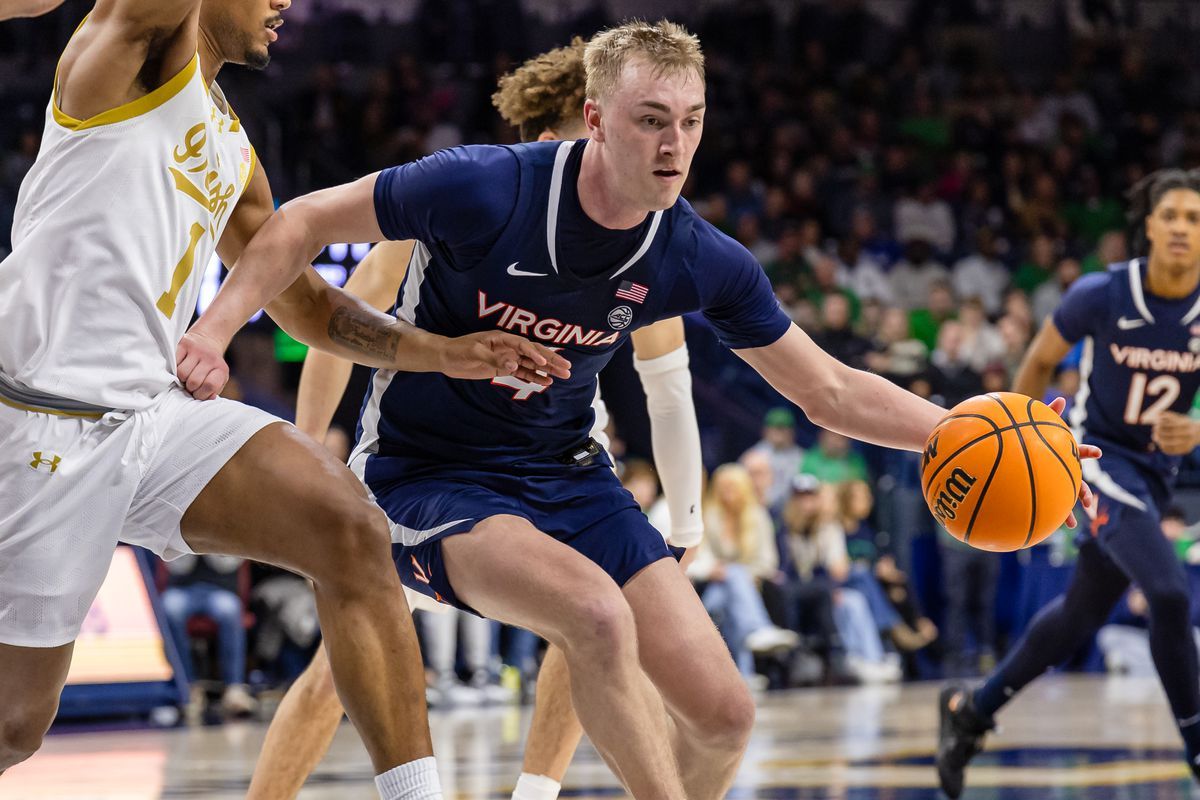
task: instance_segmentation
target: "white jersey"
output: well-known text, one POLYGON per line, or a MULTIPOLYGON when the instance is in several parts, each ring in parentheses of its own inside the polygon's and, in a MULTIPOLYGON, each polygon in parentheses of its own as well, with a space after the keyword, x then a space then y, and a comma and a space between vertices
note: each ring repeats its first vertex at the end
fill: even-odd
POLYGON ((47 111, 43 141, 36 161, 20 187, 13 228, 13 251, 0 265, 0 373, 36 393, 112 409, 143 410, 175 383, 175 348, 191 321, 201 278, 233 209, 254 172, 254 153, 235 113, 215 102, 201 74, 197 55, 180 73, 144 97, 87 120, 76 120, 60 112, 56 87, 47 111))

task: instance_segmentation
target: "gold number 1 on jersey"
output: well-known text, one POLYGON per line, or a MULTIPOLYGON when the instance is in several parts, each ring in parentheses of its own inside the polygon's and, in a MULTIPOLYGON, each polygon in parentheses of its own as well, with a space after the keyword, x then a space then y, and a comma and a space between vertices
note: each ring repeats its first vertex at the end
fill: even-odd
POLYGON ((195 251, 201 237, 206 233, 204 226, 194 222, 189 232, 190 240, 188 247, 173 270, 171 289, 161 295, 156 304, 157 308, 168 318, 172 318, 175 311, 178 295, 194 269, 195 251))

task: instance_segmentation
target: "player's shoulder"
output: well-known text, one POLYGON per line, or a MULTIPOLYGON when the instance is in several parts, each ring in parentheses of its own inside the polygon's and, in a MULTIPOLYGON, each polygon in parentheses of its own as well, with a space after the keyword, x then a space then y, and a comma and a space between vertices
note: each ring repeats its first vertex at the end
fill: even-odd
POLYGON ((442 149, 421 158, 413 163, 426 170, 435 170, 447 178, 465 181, 473 181, 514 173, 517 164, 515 155, 509 146, 500 145, 472 144, 442 149))
POLYGON ((1065 297, 1075 299, 1095 299, 1107 296, 1114 285, 1122 285, 1127 283, 1128 265, 1114 265, 1108 270, 1091 273, 1082 276, 1072 283, 1065 297))
POLYGON ((753 256, 745 246, 701 216, 684 198, 680 197, 671 211, 677 216, 676 223, 691 224, 690 238, 694 249, 693 255, 695 261, 758 265, 753 256))

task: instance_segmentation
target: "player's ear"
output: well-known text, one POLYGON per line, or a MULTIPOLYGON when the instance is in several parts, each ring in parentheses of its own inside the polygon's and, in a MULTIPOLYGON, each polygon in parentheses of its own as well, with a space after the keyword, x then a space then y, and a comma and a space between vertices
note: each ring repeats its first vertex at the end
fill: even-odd
POLYGON ((604 134, 601 125, 601 114, 599 105, 593 100, 589 98, 585 100, 584 109, 584 121, 591 139, 598 142, 604 142, 604 134))

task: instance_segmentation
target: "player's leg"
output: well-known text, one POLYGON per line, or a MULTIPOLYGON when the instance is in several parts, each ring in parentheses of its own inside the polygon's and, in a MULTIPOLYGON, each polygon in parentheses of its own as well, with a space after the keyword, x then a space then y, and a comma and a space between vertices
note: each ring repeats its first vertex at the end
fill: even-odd
POLYGON ((1104 553, 1096 540, 1088 538, 1081 541, 1078 560, 1067 591, 1043 608, 1034 618, 1024 636, 980 686, 971 692, 960 686, 947 686, 939 696, 940 727, 937 766, 942 789, 951 799, 961 795, 966 764, 981 749, 985 734, 994 727, 992 716, 1019 691, 1051 667, 1063 662, 1079 649, 1103 624, 1129 585, 1129 580, 1119 566, 1104 553))
POLYGON ((513 796, 514 800, 540 800, 549 791, 555 795, 581 739, 583 730, 572 704, 569 672, 565 656, 559 647, 552 645, 547 649, 538 677, 532 722, 527 738, 522 773, 513 796))
POLYGON ((614 582, 605 572, 582 555, 534 528, 528 520, 501 514, 487 518, 465 534, 447 536, 438 543, 447 575, 459 599, 490 618, 527 628, 562 648, 569 667, 571 694, 579 718, 600 754, 636 798, 681 798, 685 796, 667 738, 667 723, 662 701, 638 663, 638 640, 632 611, 614 582))
POLYGON ((1189 765, 1200 779, 1200 672, 1190 619, 1190 595, 1188 578, 1169 540, 1162 534, 1160 517, 1155 511, 1123 507, 1111 512, 1112 520, 1108 529, 1100 533, 1101 542, 1110 556, 1141 590, 1148 604, 1150 651, 1174 717, 1186 745, 1189 765))
POLYGON ((432 751, 426 717, 423 675, 414 629, 391 558, 387 522, 353 474, 321 447, 286 424, 272 424, 260 430, 233 455, 190 505, 181 522, 183 537, 192 550, 236 555, 282 566, 312 579, 325 643, 340 696, 358 730, 379 774, 429 756, 432 751))
POLYGON ((0 693, 0 775, 10 767, 30 757, 39 747, 57 712, 60 694, 68 673, 74 644, 70 643, 62 646, 44 648, 22 647, 0 644, 0 693))
POLYGON ((289 800, 297 796, 307 777, 313 772, 333 740, 345 711, 335 689, 331 667, 323 643, 315 654, 313 660, 287 691, 269 727, 247 794, 247 800, 289 800))
POLYGON ((637 620, 639 646, 643 666, 661 693, 674 722, 673 743, 688 799, 723 798, 737 771, 751 732, 755 711, 753 700, 726 647, 691 584, 675 562, 668 558, 649 564, 622 587, 637 620))

